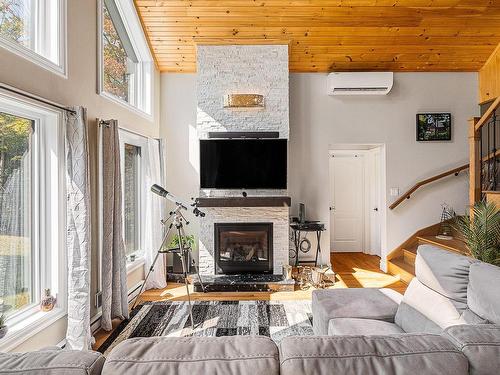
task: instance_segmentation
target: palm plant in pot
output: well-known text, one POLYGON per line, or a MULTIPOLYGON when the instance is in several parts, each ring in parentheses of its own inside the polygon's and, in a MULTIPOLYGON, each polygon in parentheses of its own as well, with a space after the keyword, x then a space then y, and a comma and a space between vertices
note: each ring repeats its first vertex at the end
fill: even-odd
POLYGON ((1 339, 7 334, 8 328, 6 324, 6 320, 4 314, 0 315, 0 339, 1 339))
MULTIPOLYGON (((184 235, 182 241, 183 247, 186 249, 193 249, 193 248, 195 244, 195 240, 194 235, 184 235)), ((172 239, 169 245, 169 249, 176 249, 180 248, 180 242, 179 235, 175 234, 172 239)))
POLYGON ((468 215, 462 216, 456 216, 452 222, 452 227, 460 233, 468 248, 472 257, 484 262, 500 266, 500 211, 494 203, 477 202, 472 211, 472 216, 468 215))

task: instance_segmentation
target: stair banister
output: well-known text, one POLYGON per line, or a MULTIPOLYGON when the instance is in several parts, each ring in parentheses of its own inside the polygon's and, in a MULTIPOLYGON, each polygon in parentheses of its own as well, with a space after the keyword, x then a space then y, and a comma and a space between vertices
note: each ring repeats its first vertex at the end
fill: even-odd
POLYGON ((448 176, 453 175, 457 176, 460 172, 469 168, 469 164, 466 164, 431 177, 418 182, 412 187, 399 197, 396 201, 392 203, 389 207, 392 211, 395 208, 407 199, 410 199, 412 194, 417 190, 423 186, 448 176))

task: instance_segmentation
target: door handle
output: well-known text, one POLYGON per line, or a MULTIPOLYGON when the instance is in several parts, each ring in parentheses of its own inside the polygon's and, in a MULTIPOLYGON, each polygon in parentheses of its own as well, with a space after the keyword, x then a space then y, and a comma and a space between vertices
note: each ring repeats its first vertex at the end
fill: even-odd
POLYGON ((373 211, 378 211, 378 208, 374 208, 373 211))
POLYGON ((331 211, 335 211, 335 207, 334 206, 330 206, 329 209, 331 211))

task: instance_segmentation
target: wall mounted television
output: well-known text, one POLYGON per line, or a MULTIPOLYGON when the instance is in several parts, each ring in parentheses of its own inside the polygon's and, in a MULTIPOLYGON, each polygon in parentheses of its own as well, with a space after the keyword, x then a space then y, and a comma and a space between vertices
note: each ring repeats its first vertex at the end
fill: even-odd
POLYGON ((200 140, 200 188, 205 189, 287 189, 287 151, 288 147, 286 139, 210 139, 208 140, 200 140))

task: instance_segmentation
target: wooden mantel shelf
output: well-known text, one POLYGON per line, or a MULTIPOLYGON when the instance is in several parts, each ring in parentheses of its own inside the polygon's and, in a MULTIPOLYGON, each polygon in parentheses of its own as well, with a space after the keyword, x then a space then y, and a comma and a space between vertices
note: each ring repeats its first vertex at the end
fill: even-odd
POLYGON ((200 207, 290 207, 291 203, 291 198, 287 196, 254 196, 252 197, 201 197, 197 198, 199 208, 200 207))

